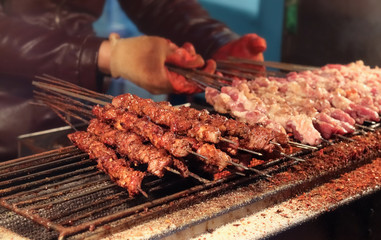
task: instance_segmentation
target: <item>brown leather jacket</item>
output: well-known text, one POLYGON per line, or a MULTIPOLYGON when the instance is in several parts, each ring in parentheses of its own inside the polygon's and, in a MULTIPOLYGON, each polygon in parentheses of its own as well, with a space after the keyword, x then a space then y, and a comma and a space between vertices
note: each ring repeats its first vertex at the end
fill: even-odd
MULTIPOLYGON (((102 77, 97 68, 97 55, 100 44, 104 39, 96 37, 92 28, 92 24, 101 15, 105 0, 0 0, 0 161, 16 157, 17 149, 17 136, 28 133, 63 125, 63 121, 57 121, 57 116, 47 108, 33 104, 32 82, 36 76, 45 73, 67 80, 87 88, 100 91, 102 77)), ((205 10, 194 0, 120 0, 120 5, 129 17, 144 34, 165 37, 180 45, 187 41, 193 43, 197 51, 207 60, 219 47, 239 37, 223 24, 211 18, 205 10)))

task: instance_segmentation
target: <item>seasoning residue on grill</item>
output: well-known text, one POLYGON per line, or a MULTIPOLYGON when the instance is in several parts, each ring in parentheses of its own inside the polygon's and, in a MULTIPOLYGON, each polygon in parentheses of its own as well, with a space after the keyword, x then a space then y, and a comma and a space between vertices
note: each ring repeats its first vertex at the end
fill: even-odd
MULTIPOLYGON (((345 173, 341 176, 311 190, 301 194, 274 206, 259 211, 249 216, 245 216, 237 220, 216 229, 211 229, 203 234, 192 239, 195 240, 209 239, 211 240, 224 238, 225 239, 255 239, 272 238, 286 229, 291 228, 296 225, 297 226, 302 223, 314 219, 328 211, 333 211, 338 207, 379 190, 381 186, 381 179, 379 176, 381 169, 381 159, 379 158, 370 163, 360 167, 350 172, 345 173)), ((322 238, 327 237, 323 232, 319 232, 322 238)), ((335 235, 339 238, 340 231, 335 235)), ((372 236, 378 236, 374 233, 369 235, 372 236)), ((373 225, 377 228, 377 222, 373 225)))
POLYGON ((270 181, 258 181, 250 176, 233 178, 225 183, 219 181, 201 184, 190 179, 183 179, 176 175, 157 180, 150 178, 142 184, 150 189, 149 200, 142 196, 134 198, 129 198, 127 193, 113 184, 103 175, 96 172, 92 161, 86 160, 86 155, 80 153, 72 147, 36 157, 20 159, 2 166, 1 176, 14 179, 14 184, 4 188, 1 193, 4 197, 0 200, 2 205, 36 221, 41 224, 58 231, 64 236, 91 229, 98 226, 93 233, 87 232, 96 236, 111 232, 115 233, 128 226, 132 231, 144 227, 147 232, 150 225, 152 235, 167 235, 185 229, 190 226, 212 219, 222 213, 229 214, 244 207, 253 205, 252 210, 243 210, 244 214, 257 211, 292 196, 303 192, 342 173, 368 162, 378 156, 381 148, 381 133, 377 130, 366 135, 353 137, 354 141, 342 142, 324 148, 309 155, 305 156, 306 161, 288 167, 279 172, 280 165, 274 164, 265 171, 274 173, 270 181), (165 216, 163 222, 163 217, 159 218, 160 223, 158 228, 150 224, 149 218, 145 220, 144 215, 154 217, 165 216), (28 179, 28 183, 21 184, 17 182, 23 174, 28 179), (177 214, 163 215, 173 210, 185 208, 177 214), (46 168, 51 169, 50 177, 46 179, 46 168), (74 205, 69 203, 76 200, 84 200, 74 205), (224 194, 230 187, 236 190, 224 194), (143 220, 142 226, 133 227, 143 220), (168 193, 176 189, 180 192, 168 193), (163 195, 158 194, 164 191, 168 192, 163 195), (13 167, 13 172, 6 171, 13 167), (154 192, 154 188, 158 188, 158 192, 154 192), (160 198, 152 199, 153 195, 160 198), (53 168, 55 162, 59 165, 53 168), (40 203, 47 200, 46 204, 40 203), (26 201, 31 203, 25 205, 26 201), (24 174, 29 171, 29 175, 24 174))
MULTIPOLYGON (((293 225, 317 216, 315 214, 324 212, 331 208, 334 208, 343 201, 366 194, 368 190, 373 191, 377 190, 381 185, 378 171, 381 166, 381 158, 373 161, 365 160, 369 157, 373 158, 373 154, 367 154, 360 158, 350 160, 358 163, 365 162, 365 165, 357 168, 353 171, 347 172, 342 175, 335 174, 332 180, 327 183, 327 178, 322 182, 313 181, 309 187, 313 190, 308 192, 308 188, 299 186, 289 201, 282 202, 284 197, 280 191, 277 195, 279 203, 265 196, 265 201, 258 203, 265 194, 298 182, 303 182, 310 178, 326 177, 319 175, 308 175, 313 171, 329 174, 332 170, 334 163, 338 170, 352 164, 346 159, 333 158, 333 163, 323 160, 314 165, 313 161, 309 163, 304 162, 297 165, 298 171, 291 170, 286 173, 278 173, 271 178, 271 182, 263 181, 252 184, 247 187, 242 187, 227 193, 190 206, 186 208, 142 224, 115 235, 116 240, 126 235, 144 240, 144 236, 170 236, 169 239, 176 239, 176 237, 194 237, 201 233, 206 233, 193 239, 219 239, 223 237, 228 239, 245 238, 261 239, 293 225), (222 212, 226 213, 225 220, 213 220, 222 212), (242 213, 232 214, 237 209, 244 209, 242 213), (213 227, 220 227, 223 223, 227 225, 217 229, 213 227), (344 189, 340 189, 343 184, 348 187, 344 189), (324 183, 319 187, 315 187, 321 183, 324 183), (199 227, 192 228, 193 224, 199 227), (235 218, 240 220, 234 222, 235 218), (202 225, 202 221, 207 222, 202 225)), ((374 142, 379 135, 367 150, 379 149, 380 145, 374 142)), ((349 148, 357 145, 342 143, 349 148)), ((330 159, 332 151, 324 157, 330 159)), ((364 142, 362 150, 366 149, 364 142)))

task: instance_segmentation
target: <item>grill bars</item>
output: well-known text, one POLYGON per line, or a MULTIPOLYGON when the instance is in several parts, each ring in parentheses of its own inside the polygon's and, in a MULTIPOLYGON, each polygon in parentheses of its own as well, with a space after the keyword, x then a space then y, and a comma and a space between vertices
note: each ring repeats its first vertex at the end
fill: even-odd
MULTIPOLYGON (((111 227, 118 228, 118 224, 112 225, 119 221, 132 221, 129 225, 155 217, 197 202, 236 187, 254 183, 268 175, 272 176, 288 169, 299 162, 287 157, 268 161, 256 167, 262 174, 256 174, 248 171, 236 175, 232 175, 222 179, 203 183, 192 178, 183 178, 175 174, 169 174, 162 178, 151 176, 147 177, 142 185, 142 189, 148 193, 148 198, 141 196, 132 198, 128 196, 127 192, 110 181, 108 177, 97 169, 94 162, 88 159, 88 156, 72 146, 0 163, 0 204, 5 207, 49 229, 56 231, 59 239, 63 239, 67 237, 94 230, 96 228, 106 230, 111 227)), ((296 157, 306 156, 314 150, 303 150, 292 155, 296 157)), ((284 193, 280 192, 279 199, 284 198, 284 193)), ((300 185, 307 186, 303 181, 300 185)), ((303 191, 299 187, 297 191, 303 191)), ((371 125, 367 126, 373 129, 371 125)))
MULTIPOLYGON (((143 183, 142 187, 148 194, 148 199, 142 196, 132 198, 128 196, 127 192, 110 181, 106 175, 96 169, 95 163, 87 158, 87 154, 83 153, 72 146, 65 148, 6 162, 0 163, 0 201, 1 205, 17 213, 59 233, 59 239, 85 231, 91 230, 98 226, 115 221, 119 219, 138 214, 181 198, 186 199, 189 195, 190 201, 194 202, 193 195, 203 193, 204 197, 219 193, 235 186, 254 181, 262 178, 262 174, 234 175, 220 180, 201 183, 190 178, 185 179, 173 174, 160 179, 153 176, 147 178, 143 183)), ((269 176, 298 162, 285 159, 279 159, 262 166, 260 172, 269 176)), ((162 208, 160 212, 170 211, 172 206, 162 208)), ((154 210, 151 214, 158 214, 154 210)))

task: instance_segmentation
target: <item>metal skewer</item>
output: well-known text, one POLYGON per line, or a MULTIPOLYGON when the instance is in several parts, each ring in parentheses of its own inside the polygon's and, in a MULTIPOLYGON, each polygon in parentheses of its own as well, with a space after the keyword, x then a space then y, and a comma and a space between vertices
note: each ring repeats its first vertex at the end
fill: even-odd
POLYGON ((255 155, 262 156, 263 156, 263 154, 255 151, 250 150, 245 148, 237 147, 238 150, 244 151, 255 155))
POLYGON ((355 142, 356 141, 352 139, 339 134, 335 134, 334 136, 338 138, 340 138, 344 140, 346 140, 351 142, 355 142))
POLYGON ((224 62, 229 63, 241 63, 254 65, 259 66, 263 66, 273 68, 290 71, 300 71, 315 70, 319 68, 317 67, 304 65, 285 63, 269 61, 257 61, 232 57, 229 57, 227 61, 226 59, 224 62))
POLYGON ((235 171, 234 174, 241 176, 247 176, 243 173, 238 171, 235 171))
POLYGON ((209 159, 207 157, 200 154, 191 150, 188 150, 187 152, 196 156, 204 159, 209 159))
POLYGON ((355 126, 364 130, 372 131, 372 132, 376 130, 370 127, 364 126, 359 124, 355 124, 355 126))
POLYGON ((33 81, 32 84, 43 89, 46 89, 53 90, 60 93, 70 96, 80 99, 103 105, 107 105, 109 102, 104 101, 96 99, 79 94, 74 93, 64 89, 54 86, 53 85, 39 82, 33 81))
POLYGON ((113 99, 113 96, 93 91, 86 88, 81 87, 75 84, 65 81, 64 80, 47 74, 43 74, 43 76, 35 76, 36 78, 53 84, 58 85, 67 89, 68 88, 72 91, 74 91, 83 95, 90 96, 94 98, 96 97, 108 101, 113 99))
MULTIPOLYGON (((189 176, 203 183, 207 183, 210 182, 210 181, 201 177, 194 173, 189 171, 189 176)), ((181 173, 178 171, 170 167, 166 167, 166 170, 171 172, 177 175, 181 176, 181 173)))
POLYGON ((219 140, 222 141, 227 142, 234 145, 238 145, 237 142, 235 142, 226 138, 222 137, 220 137, 219 140))
POLYGON ((374 121, 364 120, 364 124, 365 123, 372 125, 376 124, 376 122, 374 121))
POLYGON ((189 171, 189 176, 190 176, 201 182, 205 184, 205 183, 209 183, 210 181, 206 179, 201 177, 194 173, 189 171))
POLYGON ((227 162, 234 166, 241 168, 245 169, 243 170, 248 170, 256 173, 263 176, 270 177, 272 176, 268 174, 256 169, 245 166, 242 164, 236 163, 232 161, 229 161, 227 162))
POLYGON ((318 148, 316 147, 304 144, 292 141, 288 141, 288 143, 296 147, 303 148, 303 149, 318 150, 318 148))
POLYGON ((259 152, 254 151, 249 149, 239 147, 238 143, 235 142, 225 138, 221 137, 220 136, 220 140, 223 141, 233 144, 233 145, 237 146, 237 149, 243 151, 256 155, 261 156, 263 156, 263 154, 259 152))
POLYGON ((148 194, 143 190, 139 187, 137 187, 138 191, 145 197, 148 198, 148 194))
POLYGON ((283 156, 287 158, 301 162, 304 162, 305 160, 300 158, 288 155, 282 152, 279 152, 281 156, 283 156))
POLYGON ((321 138, 322 141, 330 145, 332 145, 334 144, 330 141, 324 138, 321 138))
POLYGON ((269 141, 270 143, 279 147, 281 147, 281 144, 277 142, 271 141, 269 141))
POLYGON ((202 71, 195 69, 185 69, 171 66, 167 68, 170 69, 168 70, 184 75, 186 78, 186 76, 190 76, 194 77, 203 76, 214 79, 215 80, 224 80, 230 82, 234 81, 231 79, 233 78, 218 75, 216 74, 212 74, 202 71))

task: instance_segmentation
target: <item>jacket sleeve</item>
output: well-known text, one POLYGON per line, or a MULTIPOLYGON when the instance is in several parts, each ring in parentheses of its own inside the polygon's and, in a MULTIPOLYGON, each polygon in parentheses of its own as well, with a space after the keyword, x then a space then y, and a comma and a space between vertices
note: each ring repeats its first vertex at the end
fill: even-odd
POLYGON ((99 47, 103 39, 95 37, 91 34, 84 35, 80 36, 70 35, 62 29, 58 28, 51 29, 27 22, 4 13, 0 4, 0 77, 10 79, 27 79, 32 81, 36 75, 49 74, 66 80, 90 89, 98 90, 97 77, 97 55, 99 47))
POLYGON ((185 42, 191 42, 195 47, 197 52, 207 59, 211 57, 219 48, 231 41, 238 39, 239 35, 230 30, 225 24, 210 17, 207 11, 195 0, 143 0, 135 1, 119 0, 120 4, 125 12, 141 31, 148 35, 155 35, 167 38, 181 46, 185 42))

